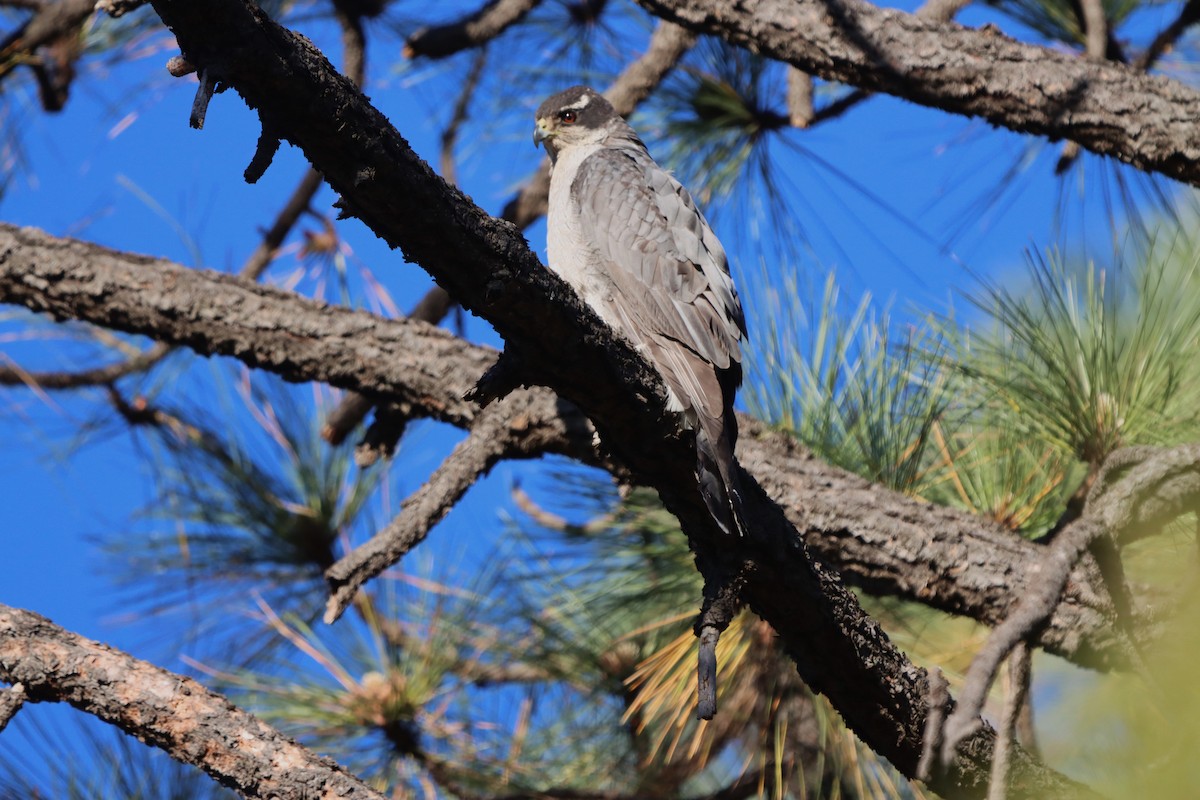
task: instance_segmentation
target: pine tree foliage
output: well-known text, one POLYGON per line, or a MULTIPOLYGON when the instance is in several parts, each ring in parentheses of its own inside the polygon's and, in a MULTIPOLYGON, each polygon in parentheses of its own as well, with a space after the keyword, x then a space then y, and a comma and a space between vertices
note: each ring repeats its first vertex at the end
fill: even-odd
MULTIPOLYGON (((443 797, 863 798, 932 796, 855 738, 826 700, 806 688, 766 622, 745 609, 719 639, 718 718, 695 720, 696 615, 703 586, 676 520, 652 493, 558 461, 528 486, 512 484, 501 537, 437 564, 415 553, 365 589, 339 626, 319 625, 326 568, 385 525, 441 428, 411 419, 390 465, 358 466, 353 436, 332 447, 320 428, 340 396, 171 356, 145 375, 122 377, 91 392, 92 414, 72 447, 96 447, 129 430, 157 492, 128 530, 96 537, 122 601, 122 615, 187 657, 188 669, 319 753, 333 757, 385 795, 443 797), (175 620, 171 635, 152 625, 175 620)), ((787 66, 705 36, 633 118, 718 222, 739 237, 737 271, 752 323, 743 407, 831 464, 923 501, 963 508, 1029 538, 1054 538, 1111 455, 1129 446, 1187 444, 1200 434, 1200 256, 1186 203, 1161 180, 1087 155, 1086 167, 1062 162, 1059 190, 1106 206, 1105 242, 1122 243, 1110 261, 1087 259, 1070 241, 980 282, 960 311, 899 309, 867 292, 847 301, 858 274, 842 249, 821 244, 825 205, 792 172, 801 164, 919 239, 954 247, 912 221, 916 214, 819 156, 787 107, 787 66), (1079 188, 1084 169, 1105 185, 1079 188)), ((609 83, 640 48, 657 22, 633 2, 534 2, 525 20, 486 44, 474 104, 451 123, 445 86, 464 88, 474 49, 432 62, 393 60, 414 29, 475 9, 392 2, 342 2, 262 3, 263 10, 330 46, 339 15, 351 14, 367 32, 384 90, 403 84, 439 124, 466 126, 470 143, 449 152, 467 179, 510 189, 519 176, 505 154, 526 134, 531 99, 567 82, 609 83)), ((1192 591, 1145 660, 1159 680, 1111 676, 1080 681, 1078 670, 1037 662, 1065 699, 1054 724, 1039 723, 1047 761, 1121 796, 1182 796, 1196 783, 1197 697, 1187 667, 1198 648, 1192 591), (1064 753, 1071 736, 1104 731, 1097 747, 1064 753)), ((227 797, 227 793, 130 742, 88 729, 74 735, 88 756, 32 767, 0 751, 0 797, 227 797)), ((304 240, 279 252, 267 280, 310 296, 394 316, 401 313, 379 274, 355 255, 342 224, 310 203, 304 240)), ((914 662, 945 669, 955 691, 988 630, 914 602, 863 595, 861 600, 914 662)), ((148 7, 116 20, 93 16, 79 29, 76 86, 165 43, 165 33, 148 7)), ((1144 598, 1191 577, 1179 564, 1194 561, 1195 530, 1179 523, 1168 534, 1134 542, 1123 552, 1131 586, 1144 598)), ((0 52, 1 118, 0 173, 6 183, 26 169, 20 121, 37 112, 34 87, 17 55, 0 52)), ((1063 0, 993 0, 987 12, 1082 54, 1089 38, 1080 3, 1063 0)), ((1111 61, 1132 62, 1155 47, 1142 22, 1166 3, 1103 0, 1111 61)), ((870 95, 815 79, 813 126, 835 124, 870 95)), ((79 359, 132 351, 145 342, 80 328, 79 359)), ((983 202, 990 209, 1019 188, 1022 171, 1044 167, 1027 149, 983 202)), ((1182 37, 1158 53, 1146 67, 1184 71, 1195 57, 1192 41, 1182 37)), ((23 711, 12 728, 35 747, 51 749, 60 734, 29 724, 23 711)), ((856 235, 889 244, 870 219, 858 218, 856 235)), ((7 10, 4 21, 25 19, 28 9, 7 10)))

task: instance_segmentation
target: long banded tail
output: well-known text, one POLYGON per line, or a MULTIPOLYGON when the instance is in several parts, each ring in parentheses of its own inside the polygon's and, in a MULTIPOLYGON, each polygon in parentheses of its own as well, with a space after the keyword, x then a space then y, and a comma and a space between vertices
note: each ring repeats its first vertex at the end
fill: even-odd
POLYGON ((718 426, 702 425, 696 429, 697 465, 697 477, 700 490, 710 514, 726 534, 744 536, 748 533, 743 505, 741 484, 738 475, 738 466, 734 458, 731 432, 716 419, 719 428, 714 438, 711 428, 718 426))

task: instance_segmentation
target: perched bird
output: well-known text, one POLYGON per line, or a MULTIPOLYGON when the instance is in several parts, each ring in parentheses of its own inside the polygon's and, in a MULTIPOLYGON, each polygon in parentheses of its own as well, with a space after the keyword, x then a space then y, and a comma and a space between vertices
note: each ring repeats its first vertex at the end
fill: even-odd
POLYGON ((695 430, 698 483, 709 511, 724 531, 745 533, 734 453, 737 432, 732 403, 742 378, 741 344, 747 333, 740 302, 729 273, 725 251, 687 190, 652 158, 640 138, 604 97, 586 86, 575 86, 546 99, 536 111, 535 144, 544 144, 552 163, 547 221, 549 264, 608 325, 626 337, 660 373, 668 390, 668 409, 681 414, 685 426, 695 430))

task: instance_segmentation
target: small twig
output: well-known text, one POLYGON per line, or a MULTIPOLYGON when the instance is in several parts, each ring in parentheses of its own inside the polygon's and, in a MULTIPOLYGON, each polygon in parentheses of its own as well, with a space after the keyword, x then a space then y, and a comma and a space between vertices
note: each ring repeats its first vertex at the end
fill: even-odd
POLYGON ((4 731, 10 721, 22 707, 27 697, 24 686, 20 683, 15 683, 6 688, 0 688, 0 732, 4 731))
POLYGON ((697 667, 697 718, 701 720, 712 720, 716 710, 716 691, 717 667, 716 648, 719 640, 720 632, 714 625, 704 625, 699 632, 699 649, 697 667))
MULTIPOLYGON (((1085 51, 1086 57, 1097 62, 1105 60, 1108 49, 1109 29, 1107 17, 1101 0, 1078 0, 1078 11, 1085 36, 1085 51)), ((1066 141, 1062 146, 1054 171, 1055 175, 1061 175, 1068 171, 1082 153, 1082 149, 1078 143, 1073 141, 1066 141)))
POLYGON ((1057 177, 1066 173, 1074 164, 1082 153, 1082 149, 1080 145, 1073 141, 1065 141, 1061 147, 1059 156, 1055 164, 1054 173, 1057 177))
POLYGON ((943 725, 951 699, 948 682, 941 670, 936 668, 927 674, 926 709, 926 720, 923 735, 921 756, 916 769, 916 778, 928 783, 931 777, 931 771, 938 762, 938 757, 944 733, 943 725))
POLYGON ((338 446, 343 442, 348 434, 356 428, 370 411, 374 404, 370 398, 356 392, 347 392, 341 401, 328 415, 320 432, 321 438, 333 446, 338 446))
POLYGON ((1165 523, 1181 514, 1197 510, 1200 493, 1200 442, 1166 448, 1143 446, 1125 448, 1112 453, 1105 462, 1089 492, 1087 503, 1090 512, 1102 517, 1119 543, 1127 544, 1158 532, 1165 523))
POLYGON ((1177 18, 1159 33, 1144 52, 1131 65, 1136 69, 1144 71, 1152 68, 1164 54, 1170 50, 1188 28, 1200 20, 1200 0, 1188 0, 1182 8, 1177 18))
POLYGON ((323 617, 327 624, 336 621, 349 606, 362 585, 396 562, 424 539, 435 524, 443 518, 473 484, 499 460, 519 449, 510 422, 514 405, 523 401, 524 397, 498 403, 480 413, 466 438, 460 442, 423 485, 405 500, 397 517, 367 542, 350 552, 325 572, 332 591, 323 617))
POLYGON ((365 86, 366 76, 366 35, 363 22, 364 12, 364 4, 342 0, 334 0, 335 13, 342 30, 343 56, 342 72, 360 89, 365 86))
POLYGON ((308 169, 289 199, 270 226, 263 234, 261 242, 243 265, 239 273, 241 277, 253 280, 259 279, 274 259, 279 249, 302 215, 311 208, 311 202, 325 181, 316 170, 308 169))
POLYGON ((814 117, 813 96, 813 80, 810 75, 795 67, 789 67, 787 74, 787 104, 789 115, 789 123, 794 127, 803 129, 810 126, 814 117))
POLYGON ((249 184, 255 184, 263 176, 273 160, 281 145, 281 137, 271 132, 271 126, 263 119, 261 130, 252 159, 244 171, 244 181, 249 184))
POLYGON ((1008 662, 1010 686, 995 744, 987 800, 1006 800, 1011 756, 1014 749, 1014 739, 1018 720, 1030 687, 1030 663, 1031 653, 1027 643, 1021 642, 1013 649, 1008 662))
POLYGON ((113 384, 106 387, 110 403, 119 415, 131 426, 152 428, 171 433, 170 438, 164 438, 164 442, 169 448, 176 449, 193 446, 198 447, 225 465, 235 464, 236 460, 223 440, 215 433, 151 404, 143 397, 136 397, 132 400, 127 399, 113 384))
POLYGON ((411 320, 425 322, 432 325, 438 325, 455 305, 447 292, 439 286, 435 286, 427 292, 411 311, 407 317, 411 320))
POLYGON ((625 67, 621 73, 603 93, 619 114, 629 116, 658 87, 696 40, 695 34, 680 26, 661 20, 653 32, 645 52, 625 67))
POLYGON ((403 57, 411 59, 421 57, 436 59, 444 58, 466 49, 477 47, 497 37, 512 25, 518 22, 539 4, 541 0, 492 0, 475 12, 451 23, 423 28, 409 36, 403 48, 403 57))
POLYGON ((0 63, 0 79, 9 74, 16 65, 24 63, 40 48, 70 39, 77 39, 81 28, 95 12, 95 0, 57 0, 21 6, 33 10, 35 13, 0 41, 0 55, 5 56, 0 63))
MULTIPOLYGON (((258 279, 274 259, 277 252, 304 212, 310 209, 313 200, 324 183, 323 177, 316 170, 309 168, 271 226, 263 235, 263 240, 247 260, 240 271, 242 277, 258 279)), ((344 3, 338 2, 335 6, 337 18, 342 27, 343 53, 343 71, 359 88, 365 83, 365 36, 361 17, 344 8, 344 3)), ((262 132, 266 135, 266 125, 262 132)))
POLYGON ((601 514, 582 524, 571 523, 564 518, 541 507, 517 483, 510 491, 510 495, 518 508, 540 526, 549 530, 575 537, 589 536, 610 529, 613 525, 617 515, 612 512, 601 514))
POLYGON ((166 65, 166 68, 169 74, 177 78, 183 77, 196 72, 196 67, 181 55, 171 56, 166 65))
POLYGON ((383 403, 376 407, 374 419, 355 450, 355 464, 364 469, 376 464, 380 459, 390 459, 394 454, 400 440, 404 434, 412 417, 412 407, 390 403, 383 403))
MULTIPOLYGON (((855 89, 842 97, 814 111, 806 127, 810 128, 827 121, 840 117, 864 101, 874 96, 873 92, 855 89)), ((974 0, 926 0, 914 13, 916 17, 932 21, 951 21, 964 8, 974 0)))
MULTIPOLYGON (((343 399, 329 414, 321 431, 322 438, 336 446, 360 425, 374 406, 374 401, 353 391, 346 393, 343 399)), ((427 292, 408 315, 408 319, 436 325, 442 321, 454 304, 448 293, 440 287, 435 286, 427 292)), ((382 455, 384 450, 394 452, 404 428, 390 423, 387 429, 397 434, 389 443, 379 438, 368 445, 371 452, 382 455)))
POLYGON ((716 649, 721 633, 726 629, 742 608, 741 591, 743 583, 742 573, 711 575, 706 574, 702 609, 693 630, 700 641, 697 669, 697 719, 712 720, 716 711, 717 666, 716 649))
POLYGON ((75 372, 28 372, 17 367, 0 366, 0 385, 24 385, 41 390, 63 390, 108 385, 121 378, 134 373, 145 371, 159 362, 174 349, 158 342, 146 350, 120 362, 75 372))
POLYGON ((527 377, 521 358, 513 348, 509 347, 504 350, 496 361, 478 380, 473 388, 467 392, 464 398, 476 403, 485 408, 511 394, 527 382, 527 377))
POLYGON ((195 129, 202 129, 204 124, 208 106, 216 89, 217 82, 209 69, 205 68, 199 70, 198 77, 199 81, 189 120, 190 126, 195 129))
POLYGON ((441 136, 441 149, 440 158, 443 178, 452 185, 457 185, 457 180, 454 150, 462 125, 467 121, 472 100, 482 77, 487 60, 487 49, 486 45, 479 48, 473 59, 460 91, 449 121, 441 136))
POLYGON ((1109 28, 1107 17, 1101 0, 1079 0, 1083 27, 1085 35, 1085 52, 1087 57, 1097 62, 1105 59, 1107 49, 1109 28))
POLYGON ((949 765, 959 743, 979 729, 983 706, 1001 661, 1048 618, 1057 604, 1074 565, 1096 537, 1107 534, 1107 528, 1089 514, 1067 527, 1048 550, 1047 559, 1041 564, 1042 580, 1035 585, 1008 618, 995 628, 985 644, 976 655, 968 671, 958 706, 946 721, 941 756, 943 765, 949 765))
POLYGON ((1034 712, 1031 692, 1025 693, 1017 722, 1017 727, 1016 731, 1018 740, 1023 749, 1035 759, 1041 759, 1041 753, 1034 723, 1034 712))

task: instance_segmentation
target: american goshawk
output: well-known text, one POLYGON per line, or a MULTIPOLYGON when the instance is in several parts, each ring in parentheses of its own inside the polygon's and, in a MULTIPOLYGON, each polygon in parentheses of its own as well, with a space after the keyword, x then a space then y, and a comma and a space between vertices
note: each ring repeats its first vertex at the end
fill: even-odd
POLYGON ((537 110, 534 143, 543 143, 552 161, 547 223, 549 264, 608 325, 630 340, 659 372, 668 390, 668 409, 681 414, 685 426, 695 430, 698 483, 708 509, 723 531, 745 533, 734 454, 737 432, 732 403, 742 378, 741 344, 747 333, 742 308, 728 270, 725 251, 687 190, 653 160, 642 141, 606 99, 586 86, 575 86, 546 99, 537 110))

